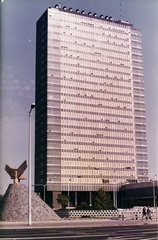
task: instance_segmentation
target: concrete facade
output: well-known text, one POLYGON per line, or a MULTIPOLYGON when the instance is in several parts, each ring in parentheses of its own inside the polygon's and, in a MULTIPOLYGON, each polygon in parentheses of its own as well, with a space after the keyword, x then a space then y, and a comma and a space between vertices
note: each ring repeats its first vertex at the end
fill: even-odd
POLYGON ((77 10, 49 7, 37 22, 36 55, 36 112, 35 143, 35 185, 40 184, 46 185, 47 191, 56 192, 90 192, 96 191, 102 187, 109 191, 116 193, 121 185, 128 182, 148 181, 148 173, 145 108, 141 35, 140 31, 131 24, 123 21, 116 21, 110 18, 77 10))

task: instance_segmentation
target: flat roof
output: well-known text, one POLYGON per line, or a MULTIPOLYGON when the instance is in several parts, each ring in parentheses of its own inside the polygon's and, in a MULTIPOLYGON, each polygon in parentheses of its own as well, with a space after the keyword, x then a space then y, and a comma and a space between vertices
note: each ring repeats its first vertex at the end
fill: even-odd
POLYGON ((59 8, 58 4, 57 6, 56 4, 55 7, 49 7, 49 9, 53 8, 54 9, 58 9, 60 11, 69 13, 73 14, 87 17, 96 19, 105 21, 119 24, 126 26, 132 26, 133 28, 133 24, 132 24, 127 21, 119 20, 115 20, 111 17, 113 16, 107 16, 106 14, 105 18, 103 14, 102 14, 98 16, 97 17, 97 13, 93 13, 89 12, 87 14, 84 10, 80 11, 79 9, 74 10, 70 7, 68 10, 65 6, 63 8, 59 8))

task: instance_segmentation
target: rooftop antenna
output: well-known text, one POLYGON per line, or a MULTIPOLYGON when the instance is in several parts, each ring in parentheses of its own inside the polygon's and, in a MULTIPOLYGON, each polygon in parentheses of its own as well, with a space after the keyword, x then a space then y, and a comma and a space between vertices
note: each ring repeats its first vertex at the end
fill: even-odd
POLYGON ((122 4, 121 0, 120 1, 120 22, 122 19, 122 4))

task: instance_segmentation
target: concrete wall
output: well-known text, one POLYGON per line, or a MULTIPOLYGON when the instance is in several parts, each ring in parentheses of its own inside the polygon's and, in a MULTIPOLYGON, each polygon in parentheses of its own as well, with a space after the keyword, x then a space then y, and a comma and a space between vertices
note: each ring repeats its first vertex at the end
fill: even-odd
MULTIPOLYGON (((55 212, 62 218, 82 218, 88 216, 86 217, 97 218, 114 218, 131 219, 136 219, 136 214, 138 217, 138 219, 142 219, 142 207, 135 207, 131 209, 127 209, 109 210, 59 210, 55 212)), ((157 217, 158 209, 151 208, 149 209, 153 212, 152 217, 156 219, 157 217), (156 212, 157 210, 157 214, 156 212)))

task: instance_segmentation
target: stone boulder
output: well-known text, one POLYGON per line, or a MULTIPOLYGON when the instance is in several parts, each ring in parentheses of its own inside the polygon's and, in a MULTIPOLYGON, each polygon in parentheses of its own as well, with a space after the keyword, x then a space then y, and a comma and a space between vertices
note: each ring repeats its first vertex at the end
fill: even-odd
MULTIPOLYGON (((0 217, 1 221, 16 222, 23 222, 28 221, 28 187, 23 184, 17 183, 13 183, 15 184, 10 184, 3 198, 1 206, 1 212, 0 217)), ((32 190, 31 194, 32 202, 32 208, 31 213, 32 217, 32 221, 46 221, 59 220, 60 218, 40 197, 34 192, 32 190)))

